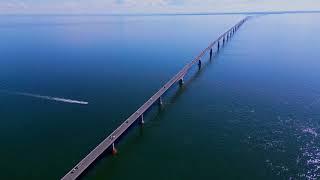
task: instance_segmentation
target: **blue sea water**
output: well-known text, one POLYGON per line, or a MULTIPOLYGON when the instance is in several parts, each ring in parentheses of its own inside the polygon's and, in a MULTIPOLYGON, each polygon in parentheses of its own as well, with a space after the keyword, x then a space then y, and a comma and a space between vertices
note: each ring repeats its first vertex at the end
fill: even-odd
MULTIPOLYGON (((117 156, 105 156, 85 175, 83 179, 291 179, 318 179, 320 175, 319 123, 320 87, 318 70, 320 55, 318 48, 320 37, 316 35, 320 28, 316 21, 320 15, 315 14, 283 14, 256 16, 247 21, 231 40, 213 60, 203 59, 203 68, 199 71, 196 66, 186 79, 184 88, 175 87, 166 95, 164 109, 154 108, 146 117, 146 124, 142 127, 137 127, 128 133, 117 146, 118 152, 117 156)), ((199 54, 204 48, 226 30, 245 16, 241 15, 187 15, 183 16, 0 16, 0 144, 0 157, 2 161, 0 179, 59 179, 162 86, 168 80, 186 64, 199 54)))

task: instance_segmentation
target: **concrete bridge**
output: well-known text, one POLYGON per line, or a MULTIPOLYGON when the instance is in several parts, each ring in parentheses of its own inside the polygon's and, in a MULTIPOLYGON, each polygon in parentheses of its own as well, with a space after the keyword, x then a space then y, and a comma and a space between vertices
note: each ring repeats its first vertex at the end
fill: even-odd
POLYGON ((186 65, 164 85, 137 110, 128 118, 116 129, 105 139, 98 145, 85 157, 63 177, 60 179, 65 180, 73 180, 79 178, 89 167, 93 165, 96 160, 108 149, 112 150, 112 153, 116 153, 115 143, 123 133, 127 131, 134 122, 139 121, 142 125, 144 122, 144 114, 153 104, 158 103, 160 106, 163 103, 162 98, 165 92, 169 90, 173 85, 178 84, 182 85, 184 82, 184 77, 192 67, 196 64, 201 68, 202 63, 201 58, 207 53, 209 53, 211 59, 213 56, 213 51, 218 52, 230 39, 241 26, 245 22, 247 21, 249 17, 246 17, 228 30, 220 36, 214 41, 196 57, 196 58, 186 65))

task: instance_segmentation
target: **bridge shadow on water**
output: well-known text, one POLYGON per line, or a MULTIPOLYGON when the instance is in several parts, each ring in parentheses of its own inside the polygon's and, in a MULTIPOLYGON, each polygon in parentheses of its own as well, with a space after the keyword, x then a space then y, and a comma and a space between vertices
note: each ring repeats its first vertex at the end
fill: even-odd
POLYGON ((181 96, 189 87, 191 83, 192 83, 201 77, 204 73, 206 69, 206 68, 215 63, 215 61, 218 56, 219 55, 212 55, 214 56, 210 59, 211 58, 207 58, 205 63, 202 63, 201 68, 197 68, 199 69, 195 72, 192 72, 195 74, 189 75, 189 79, 182 85, 180 87, 174 94, 171 98, 170 96, 170 104, 174 104, 178 101, 181 96))
POLYGON ((187 74, 183 85, 180 85, 177 81, 177 85, 168 90, 165 94, 165 96, 163 99, 163 105, 154 104, 153 106, 157 106, 158 107, 148 109, 147 114, 145 117, 145 119, 147 123, 143 126, 141 126, 141 135, 143 135, 143 131, 146 130, 142 127, 146 126, 149 127, 150 122, 151 124, 156 123, 161 120, 166 113, 166 110, 175 105, 179 100, 179 99, 184 92, 187 91, 191 84, 202 76, 210 65, 214 64, 217 59, 219 56, 219 52, 220 52, 224 51, 222 49, 218 52, 214 52, 212 58, 206 57, 205 60, 203 58, 201 68, 195 65, 194 69, 187 74))

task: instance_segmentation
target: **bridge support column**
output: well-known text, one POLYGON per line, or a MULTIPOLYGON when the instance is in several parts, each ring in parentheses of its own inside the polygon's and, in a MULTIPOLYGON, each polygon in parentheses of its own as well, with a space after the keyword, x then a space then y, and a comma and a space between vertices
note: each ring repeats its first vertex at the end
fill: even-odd
POLYGON ((162 106, 163 105, 163 101, 161 96, 159 99, 159 105, 162 106))
POLYGON ((217 49, 219 52, 220 48, 220 40, 218 42, 217 49))
POLYGON ((116 155, 117 153, 117 149, 115 147, 114 142, 112 145, 112 155, 116 155))
POLYGON ((210 52, 210 60, 212 57, 213 51, 211 47, 210 52))
POLYGON ((201 59, 198 61, 198 66, 200 70, 202 64, 201 59))
POLYGON ((223 47, 225 44, 225 37, 223 37, 223 47))
POLYGON ((182 77, 179 81, 179 85, 182 86, 184 83, 184 79, 182 77))
POLYGON ((144 121, 144 114, 142 114, 141 117, 141 124, 142 126, 145 122, 144 121))

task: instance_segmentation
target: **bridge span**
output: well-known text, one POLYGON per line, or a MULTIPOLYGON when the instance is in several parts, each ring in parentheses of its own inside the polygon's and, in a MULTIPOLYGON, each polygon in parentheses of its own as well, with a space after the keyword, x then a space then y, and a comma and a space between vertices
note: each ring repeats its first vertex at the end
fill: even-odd
POLYGON ((108 149, 112 148, 112 152, 116 152, 115 146, 115 142, 123 133, 127 131, 132 124, 140 119, 140 123, 144 123, 144 114, 153 104, 157 103, 162 104, 162 98, 163 94, 171 88, 175 83, 183 84, 184 80, 183 79, 190 69, 196 64, 201 68, 201 59, 205 54, 209 52, 210 60, 213 56, 213 48, 217 52, 224 46, 241 26, 245 22, 247 21, 249 17, 246 17, 239 22, 233 26, 220 36, 214 41, 196 57, 191 62, 186 65, 175 75, 165 84, 151 97, 137 110, 129 117, 119 126, 106 138, 98 145, 85 157, 68 172, 61 180, 73 180, 79 178, 98 158, 100 156, 108 149))

